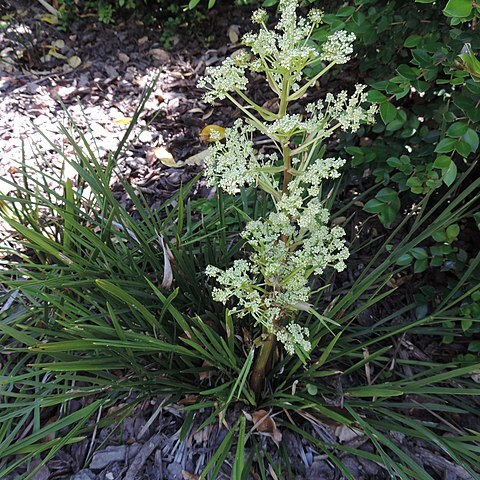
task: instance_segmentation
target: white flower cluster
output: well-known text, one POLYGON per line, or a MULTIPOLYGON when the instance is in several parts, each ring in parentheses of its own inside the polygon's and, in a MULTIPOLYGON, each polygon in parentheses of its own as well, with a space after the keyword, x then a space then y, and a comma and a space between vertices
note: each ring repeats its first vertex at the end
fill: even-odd
POLYGON ((216 279, 222 288, 215 287, 212 292, 212 298, 216 301, 225 304, 230 298, 234 297, 238 298, 240 308, 236 308, 239 316, 244 316, 247 312, 254 314, 260 310, 262 303, 260 293, 255 287, 251 277, 255 274, 255 266, 246 260, 235 260, 232 267, 224 271, 210 265, 206 270, 206 275, 216 279))
POLYGON ((250 315, 270 333, 274 333, 289 355, 298 349, 310 351, 309 330, 294 321, 300 311, 310 310, 309 300, 311 295, 310 278, 314 275, 322 275, 328 266, 342 272, 349 254, 344 240, 345 232, 340 226, 328 226, 330 215, 321 200, 321 187, 324 180, 340 177, 339 169, 346 163, 342 158, 317 158, 314 154, 323 141, 339 128, 345 131, 356 131, 362 123, 372 123, 377 107, 363 108, 366 101, 365 86, 358 85, 350 97, 344 90, 335 96, 327 93, 325 100, 306 106, 307 116, 288 112, 288 103, 301 97, 318 77, 313 77, 300 88, 303 68, 317 58, 329 63, 324 70, 328 70, 333 63, 344 64, 353 51, 354 34, 338 31, 329 36, 318 54, 309 39, 314 27, 323 21, 323 11, 311 10, 308 19, 297 18, 298 0, 279 0, 280 20, 273 32, 266 29, 267 13, 262 9, 254 13, 252 21, 261 25, 259 33, 246 34, 244 41, 252 53, 243 50, 236 53, 221 66, 207 69, 207 77, 198 84, 207 89, 206 100, 211 102, 235 92, 246 102, 245 108, 229 97, 249 118, 249 125, 238 119, 231 128, 226 129, 224 139, 214 142, 205 161, 208 185, 217 185, 229 194, 235 194, 246 185, 256 185, 272 196, 275 207, 266 217, 248 223, 241 235, 249 252, 248 259, 236 260, 230 268, 223 270, 213 266, 207 267, 206 274, 216 280, 217 284, 212 293, 214 300, 226 304, 230 302, 237 316, 250 315), (270 86, 280 99, 280 110, 275 114, 257 105, 242 93, 247 87, 246 69, 265 73, 270 86), (283 158, 276 153, 264 156, 255 151, 252 136, 256 130, 273 140, 283 158), (283 182, 277 177, 283 175, 283 182))
POLYGON ((298 185, 288 194, 283 194, 276 206, 276 211, 270 213, 266 219, 248 222, 242 236, 252 250, 249 263, 245 262, 238 264, 224 272, 209 266, 208 274, 215 277, 222 287, 214 289, 214 299, 225 303, 234 296, 237 300, 240 314, 250 313, 281 341, 290 354, 297 344, 307 350, 306 330, 293 323, 281 324, 271 312, 291 316, 309 301, 311 291, 308 284, 311 273, 322 274, 325 268, 330 266, 339 271, 343 270, 349 254, 344 242, 344 230, 339 227, 328 228, 329 212, 322 205, 318 197, 306 202, 302 193, 305 189, 319 184, 314 175, 315 170, 324 178, 338 176, 337 168, 344 164, 343 160, 330 158, 325 160, 326 168, 322 171, 318 164, 299 178, 303 182, 295 182, 290 185, 298 185))
POLYGON ((270 134, 271 136, 275 136, 279 135, 284 136, 286 135, 291 136, 301 131, 304 127, 299 114, 286 114, 281 118, 273 122, 266 127, 266 133, 270 134))
POLYGON ((197 84, 198 88, 206 89, 208 91, 204 96, 204 100, 209 103, 213 103, 215 99, 224 99, 227 93, 232 92, 246 90, 248 81, 245 75, 245 66, 237 64, 233 58, 229 57, 219 67, 208 67, 206 71, 206 76, 199 80, 197 84))
MULTIPOLYGON (((263 71, 270 67, 291 72, 298 72, 297 80, 301 79, 301 70, 309 63, 318 56, 317 50, 312 45, 307 45, 307 41, 312 31, 313 25, 317 25, 321 15, 318 11, 312 14, 313 20, 309 20, 302 18, 298 19, 296 12, 298 5, 298 0, 280 0, 279 7, 281 16, 274 32, 264 28, 257 33, 248 33, 243 38, 243 43, 251 48, 252 52, 257 56, 261 63, 255 63, 255 71, 263 71)), ((261 9, 253 14, 252 20, 256 23, 264 23, 266 19, 266 12, 261 9)))
POLYGON ((313 24, 317 26, 323 23, 324 13, 324 11, 319 9, 314 8, 313 7, 308 14, 309 19, 312 23, 313 24))
POLYGON ((215 288, 213 292, 214 300, 224 303, 233 298, 237 300, 236 312, 241 316, 249 313, 279 339, 284 345, 287 352, 293 353, 295 346, 299 346, 308 351, 308 331, 291 321, 285 325, 278 320, 284 317, 290 318, 308 303, 311 292, 308 282, 312 273, 321 274, 328 265, 339 271, 343 270, 349 254, 344 242, 344 230, 339 227, 328 228, 329 213, 316 197, 305 204, 299 189, 288 195, 284 194, 277 204, 277 210, 270 213, 266 219, 249 222, 242 235, 252 250, 249 262, 242 260, 237 260, 232 268, 223 271, 211 266, 206 270, 208 275, 216 278, 220 286, 215 288), (282 241, 281 236, 287 239, 282 241))
POLYGON ((335 32, 329 36, 322 46, 322 59, 328 62, 333 62, 337 64, 343 64, 348 62, 353 51, 353 43, 356 38, 355 33, 348 33, 343 30, 335 32))
POLYGON ((374 117, 378 110, 377 105, 371 105, 367 111, 361 105, 367 101, 367 95, 365 91, 366 85, 356 84, 354 93, 350 95, 345 91, 340 92, 336 97, 329 93, 325 96, 327 105, 326 111, 328 115, 339 123, 342 130, 354 132, 358 130, 361 124, 365 123, 370 124, 374 123, 374 117))
POLYGON ((302 175, 301 180, 306 184, 308 184, 308 194, 313 197, 317 197, 320 192, 320 187, 323 180, 330 178, 337 178, 341 175, 338 170, 340 168, 345 164, 345 160, 340 158, 328 158, 324 159, 317 159, 314 163, 310 165, 302 175))
POLYGON ((309 333, 308 329, 299 325, 295 323, 291 322, 284 328, 280 329, 276 332, 276 336, 279 341, 284 344, 285 350, 292 356, 295 352, 295 346, 298 345, 300 346, 307 352, 311 350, 311 344, 309 340, 309 333))
POLYGON ((209 149, 208 155, 205 160, 207 181, 209 185, 218 185, 226 192, 230 194, 236 194, 239 188, 247 184, 254 184, 256 181, 256 175, 255 170, 259 165, 253 146, 252 133, 255 129, 251 126, 246 124, 241 120, 237 120, 232 127, 225 130, 225 143, 218 141, 213 143, 209 149))
POLYGON ((252 22, 254 23, 263 24, 268 20, 268 16, 267 12, 263 9, 257 9, 252 15, 252 22))
POLYGON ((338 125, 341 130, 346 131, 356 132, 359 128, 361 124, 373 124, 375 121, 375 115, 378 110, 377 104, 370 105, 368 109, 364 109, 363 105, 367 100, 366 85, 356 84, 354 93, 349 95, 347 91, 342 91, 335 96, 328 92, 326 96, 325 102, 321 101, 307 105, 306 110, 310 115, 308 119, 304 121, 299 128, 310 134, 320 136, 334 124, 338 125))

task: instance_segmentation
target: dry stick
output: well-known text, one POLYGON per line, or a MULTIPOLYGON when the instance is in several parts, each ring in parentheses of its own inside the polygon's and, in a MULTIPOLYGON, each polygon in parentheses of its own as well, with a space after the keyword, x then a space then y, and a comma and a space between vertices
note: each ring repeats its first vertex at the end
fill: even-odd
POLYGON ((137 436, 137 440, 141 440, 147 431, 161 412, 165 404, 171 396, 172 395, 168 395, 162 400, 160 404, 152 415, 140 431, 137 436))
POLYGON ((138 473, 154 450, 158 447, 161 442, 162 438, 162 433, 157 433, 150 438, 142 447, 138 453, 135 457, 128 470, 123 480, 136 480, 138 477, 138 473))

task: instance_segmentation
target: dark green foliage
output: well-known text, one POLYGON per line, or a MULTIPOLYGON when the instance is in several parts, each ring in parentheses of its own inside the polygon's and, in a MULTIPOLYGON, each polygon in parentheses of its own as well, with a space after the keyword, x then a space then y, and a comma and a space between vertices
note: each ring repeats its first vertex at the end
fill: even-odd
MULTIPOLYGON (((357 34, 358 67, 367 81, 374 89, 369 94, 369 99, 379 103, 381 121, 369 131, 358 132, 360 136, 368 136, 370 140, 366 145, 345 148, 347 153, 354 156, 352 165, 361 169, 371 169, 376 182, 393 188, 399 192, 403 201, 409 203, 414 195, 424 194, 443 185, 450 186, 460 171, 465 171, 477 154, 479 141, 477 132, 480 119, 478 106, 480 85, 470 70, 474 69, 475 58, 473 52, 478 52, 480 44, 477 20, 480 10, 467 0, 451 1, 441 10, 442 2, 410 2, 365 0, 356 0, 354 6, 342 7, 335 13, 326 15, 326 25, 317 34, 322 37, 324 30, 344 28, 357 34), (460 56, 466 49, 469 53, 463 53, 465 57, 463 65, 460 56)), ((392 226, 390 218, 379 218, 385 225, 392 226)), ((351 144, 352 138, 344 139, 351 144)))

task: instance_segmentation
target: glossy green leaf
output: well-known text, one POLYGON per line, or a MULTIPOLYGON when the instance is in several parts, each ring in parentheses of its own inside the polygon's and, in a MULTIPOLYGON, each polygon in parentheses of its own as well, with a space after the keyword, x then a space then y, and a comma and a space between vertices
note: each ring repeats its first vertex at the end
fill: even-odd
POLYGON ((446 233, 447 239, 450 243, 451 242, 457 238, 460 232, 460 228, 458 224, 453 224, 449 226, 448 226, 446 230, 446 233))
POLYGON ((386 203, 390 203, 394 202, 398 200, 398 195, 396 191, 389 187, 385 187, 380 190, 375 197, 381 202, 386 203))
POLYGON ((389 102, 385 102, 380 105, 380 113, 381 117, 385 124, 387 124, 391 122, 395 119, 397 115, 397 111, 394 105, 389 102))
POLYGON ((466 43, 463 48, 459 56, 465 71, 466 72, 470 73, 471 77, 474 81, 479 82, 480 80, 480 62, 477 58, 473 52, 470 44, 466 43))
POLYGON ((374 103, 382 103, 387 101, 387 97, 384 94, 377 90, 368 90, 367 99, 368 101, 374 103))
POLYGON ((428 265, 429 263, 427 258, 423 259, 420 259, 415 261, 414 266, 414 273, 421 273, 425 271, 428 267, 428 265))
POLYGON ((433 166, 436 168, 444 169, 448 169, 452 160, 449 156, 443 155, 439 155, 436 159, 433 166))
POLYGON ((436 154, 437 153, 447 153, 452 152, 455 148, 455 147, 457 140, 453 138, 443 138, 438 144, 435 149, 436 154))
POLYGON ((426 250, 424 248, 420 247, 414 247, 410 252, 416 260, 423 260, 428 258, 428 254, 426 250))
POLYGON ((460 137, 466 133, 468 129, 468 125, 465 123, 460 121, 454 123, 449 127, 447 131, 447 135, 450 137, 460 137))
POLYGON ((419 44, 422 40, 423 37, 422 36, 417 34, 413 34, 408 37, 407 38, 404 42, 404 46, 408 48, 413 48, 419 45, 419 44))
POLYGON ((452 160, 448 168, 443 170, 442 173, 443 173, 442 178, 443 182, 448 186, 451 186, 455 180, 457 176, 457 169, 456 165, 452 160))
MULTIPOLYGON (((447 240, 446 232, 443 230, 437 230, 439 231, 435 231, 432 235, 432 238, 437 242, 443 243, 444 242, 447 240)), ((433 251, 432 252, 433 254, 433 251)))
POLYGON ((479 146, 479 137, 476 131, 475 131, 471 128, 469 128, 462 137, 462 140, 470 145, 472 152, 476 152, 479 146))
POLYGON ((406 266, 410 264, 413 260, 414 257, 409 253, 405 253, 399 257, 396 263, 397 265, 402 266, 406 266))
POLYGON ((472 10, 472 0, 449 0, 446 6, 443 11, 446 16, 453 17, 458 17, 463 18, 469 16, 472 10))
POLYGON ((386 204, 385 203, 379 214, 379 218, 383 225, 388 228, 392 225, 396 218, 397 217, 398 209, 392 207, 386 204))
POLYGON ((455 147, 455 151, 463 157, 466 158, 472 153, 472 149, 471 145, 466 142, 462 140, 458 141, 458 142, 455 147))
POLYGON ((369 213, 373 213, 377 214, 381 212, 385 204, 382 202, 376 199, 371 199, 365 204, 363 208, 364 210, 365 211, 369 213))

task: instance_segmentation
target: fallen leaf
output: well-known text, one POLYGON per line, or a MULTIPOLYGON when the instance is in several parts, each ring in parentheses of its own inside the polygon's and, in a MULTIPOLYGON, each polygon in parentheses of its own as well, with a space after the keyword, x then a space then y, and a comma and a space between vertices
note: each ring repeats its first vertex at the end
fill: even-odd
POLYGON ((269 464, 269 472, 273 480, 279 480, 277 475, 271 464, 269 464))
POLYGON ((123 410, 126 405, 125 403, 120 403, 120 404, 110 407, 107 411, 107 417, 110 416, 115 416, 117 417, 122 415, 123 414, 123 410))
POLYGON ((60 50, 64 48, 65 47, 65 43, 64 40, 60 39, 56 39, 52 44, 53 47, 60 50))
POLYGON ((185 166, 186 165, 199 165, 199 166, 203 165, 205 159, 208 155, 208 149, 204 150, 191 156, 184 161, 185 166))
POLYGON ((200 139, 205 142, 215 142, 221 140, 225 137, 225 128, 212 124, 207 126, 203 128, 199 135, 200 139))
POLYGON ((185 164, 182 162, 176 162, 172 154, 167 150, 163 147, 155 147, 148 150, 146 154, 147 162, 149 166, 152 166, 155 161, 158 160, 164 165, 171 168, 180 168, 185 164))
POLYGON ((173 259, 173 255, 169 247, 165 243, 162 235, 159 235, 158 240, 162 248, 164 257, 164 267, 163 278, 162 282, 161 287, 167 290, 171 288, 173 281, 173 272, 172 267, 173 259))
POLYGON ((131 123, 132 119, 127 117, 120 117, 122 118, 114 119, 113 122, 114 124, 119 125, 123 125, 131 123))
POLYGON ((239 41, 240 33, 239 26, 237 25, 231 25, 228 29, 227 34, 229 38, 229 39, 232 43, 236 43, 239 41))
POLYGON ((197 476, 199 475, 193 474, 185 470, 182 470, 182 472, 183 480, 197 480, 201 477, 197 476))
POLYGON ((209 111, 202 116, 202 120, 206 120, 213 114, 214 110, 215 109, 210 109, 209 111))
POLYGON ((47 15, 43 15, 40 19, 42 21, 48 23, 52 25, 57 25, 58 23, 58 17, 55 15, 49 14, 45 14, 47 15))
POLYGON ((273 420, 268 412, 264 410, 258 410, 252 414, 252 420, 254 424, 253 429, 268 435, 273 439, 275 443, 279 443, 282 439, 282 433, 277 429, 275 421, 273 420))
POLYGON ((342 216, 334 218, 331 223, 332 225, 333 226, 340 225, 344 223, 346 221, 346 217, 342 216))
POLYGON ((160 48, 154 48, 149 51, 150 55, 155 59, 165 63, 169 61, 170 60, 170 56, 167 51, 164 50, 160 48))
POLYGON ((212 370, 208 367, 212 367, 213 365, 207 361, 204 361, 202 365, 202 367, 205 367, 206 369, 199 372, 199 381, 207 379, 211 376, 212 370))
POLYGON ((360 437, 364 436, 363 432, 357 429, 345 425, 341 425, 336 427, 334 432, 338 440, 341 444, 349 442, 354 439, 360 437))
MULTIPOLYGON (((40 441, 45 443, 53 441, 56 437, 56 431, 54 430, 49 433, 43 437, 42 437, 40 441)), ((54 415, 46 422, 44 426, 46 427, 53 424, 59 420, 59 416, 58 415, 54 415)))
POLYGON ((51 49, 48 53, 48 55, 53 57, 59 59, 63 60, 67 58, 66 56, 58 52, 54 49, 51 49))
POLYGON ((208 440, 211 435, 213 429, 213 425, 207 425, 206 427, 201 429, 202 430, 195 430, 190 437, 190 443, 192 446, 193 442, 193 441, 198 445, 204 445, 208 444, 208 440))
POLYGON ((73 68, 76 68, 80 66, 82 62, 79 56, 74 55, 68 59, 68 65, 73 68))
POLYGON ((186 395, 183 399, 178 401, 177 404, 182 406, 186 405, 190 405, 194 404, 198 402, 198 395, 190 394, 192 395, 186 395))

